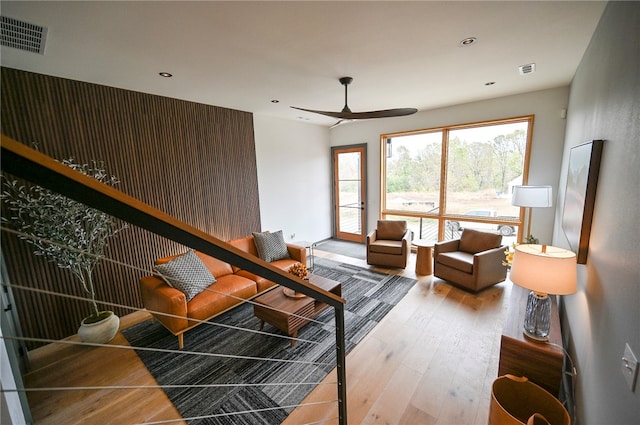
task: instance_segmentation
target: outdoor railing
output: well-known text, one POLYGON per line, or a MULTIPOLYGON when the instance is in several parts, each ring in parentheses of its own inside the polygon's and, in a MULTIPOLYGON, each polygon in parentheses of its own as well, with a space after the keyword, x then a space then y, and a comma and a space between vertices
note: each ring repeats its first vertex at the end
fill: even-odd
POLYGON ((2 134, 1 144, 2 150, 1 155, 2 171, 54 191, 134 225, 163 237, 231 264, 329 305, 334 309, 338 413, 339 424, 346 425, 347 421, 346 388, 346 351, 344 321, 344 299, 330 292, 321 289, 224 242, 168 215, 146 204, 92 178, 77 172, 57 161, 2 134))

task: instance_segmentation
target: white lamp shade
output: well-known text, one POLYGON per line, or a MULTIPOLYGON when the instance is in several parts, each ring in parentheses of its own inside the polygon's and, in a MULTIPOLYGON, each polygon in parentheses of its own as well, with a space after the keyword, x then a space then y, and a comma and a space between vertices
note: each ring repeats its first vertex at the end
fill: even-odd
POLYGON ((577 265, 575 253, 558 247, 546 246, 546 252, 542 252, 542 245, 530 244, 522 244, 515 247, 510 276, 511 281, 520 286, 538 293, 562 295, 574 294, 577 289, 577 265))
POLYGON ((552 186, 514 186, 512 196, 512 205, 523 207, 550 207, 553 205, 552 192, 552 186))

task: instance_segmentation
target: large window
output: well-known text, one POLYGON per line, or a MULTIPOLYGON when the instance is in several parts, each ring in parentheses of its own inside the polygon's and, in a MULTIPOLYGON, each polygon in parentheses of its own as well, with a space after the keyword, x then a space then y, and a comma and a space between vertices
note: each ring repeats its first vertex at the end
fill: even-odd
POLYGON ((381 136, 382 168, 382 214, 384 218, 407 219, 417 238, 448 239, 457 237, 464 228, 474 228, 503 234, 506 244, 515 239, 521 226, 520 209, 511 205, 512 186, 526 183, 530 139, 533 117, 523 117, 512 119, 402 133, 386 134, 381 136))

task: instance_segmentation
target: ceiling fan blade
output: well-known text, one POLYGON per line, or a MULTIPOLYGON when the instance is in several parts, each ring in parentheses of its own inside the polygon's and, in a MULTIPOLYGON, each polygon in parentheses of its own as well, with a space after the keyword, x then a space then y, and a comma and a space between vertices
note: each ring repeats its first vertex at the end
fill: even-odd
POLYGON ((345 104, 341 112, 321 111, 290 106, 291 108, 304 111, 323 115, 335 118, 349 120, 381 118, 405 116, 413 114, 417 112, 417 108, 401 108, 363 112, 352 112, 348 106, 348 95, 347 86, 353 81, 353 77, 343 77, 338 80, 344 86, 345 96, 345 104))
POLYGON ((343 112, 342 112, 320 111, 316 110, 302 108, 291 106, 291 108, 303 111, 319 114, 331 117, 338 118, 343 118, 343 112))
POLYGON ((379 118, 396 117, 409 115, 413 114, 417 112, 417 108, 396 108, 394 109, 380 110, 376 111, 360 112, 354 112, 346 114, 343 118, 352 119, 364 119, 379 118))
POLYGON ((364 119, 383 118, 404 116, 413 114, 417 112, 417 108, 400 108, 375 111, 361 112, 342 112, 323 111, 301 108, 292 106, 291 108, 308 112, 315 113, 339 119, 347 119, 351 120, 364 119))

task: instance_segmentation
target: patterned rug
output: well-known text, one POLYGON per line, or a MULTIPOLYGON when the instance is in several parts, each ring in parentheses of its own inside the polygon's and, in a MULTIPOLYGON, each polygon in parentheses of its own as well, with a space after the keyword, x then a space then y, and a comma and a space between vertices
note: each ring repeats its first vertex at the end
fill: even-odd
MULTIPOLYGON (((289 340, 213 326, 201 325, 186 333, 184 351, 208 352, 243 356, 322 363, 327 365, 314 365, 213 357, 137 350, 137 354, 160 385, 229 383, 258 385, 208 388, 164 389, 168 396, 184 418, 196 418, 189 424, 258 424, 271 425, 281 423, 288 415, 313 389, 315 385, 297 383, 320 382, 335 366, 335 339, 333 320, 333 308, 328 308, 315 319, 324 324, 312 322, 306 325, 299 331, 298 338, 318 342, 314 344, 298 341, 292 349, 289 340), (225 414, 260 409, 265 411, 226 416, 225 414), (259 385, 265 383, 296 383, 295 385, 279 386, 259 385)), ((347 301, 345 315, 347 353, 403 298, 416 281, 406 277, 384 274, 322 258, 316 258, 314 273, 341 282, 343 296, 347 301)), ((177 339, 161 325, 148 320, 122 331, 133 347, 150 347, 177 350, 177 339)), ((243 304, 211 321, 255 330, 259 329, 259 320, 254 316, 252 304, 243 304)), ((264 331, 282 335, 280 331, 265 323, 264 331)))

